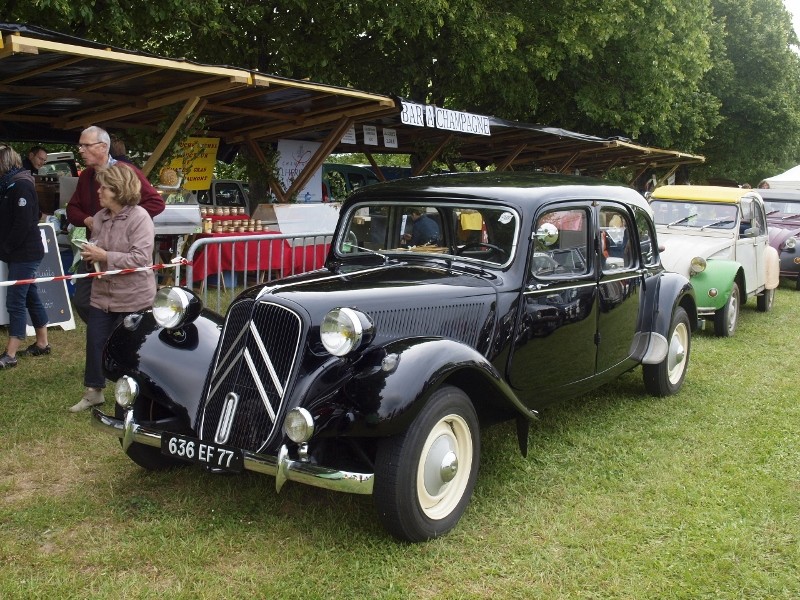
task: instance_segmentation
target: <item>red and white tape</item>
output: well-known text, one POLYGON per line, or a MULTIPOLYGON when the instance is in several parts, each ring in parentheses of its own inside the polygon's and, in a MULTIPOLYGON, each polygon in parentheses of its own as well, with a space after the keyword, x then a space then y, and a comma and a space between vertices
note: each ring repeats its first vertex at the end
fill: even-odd
POLYGON ((62 275, 58 276, 4 281, 0 281, 0 287, 7 287, 15 285, 47 283, 54 281, 62 281, 85 278, 95 278, 104 276, 121 275, 144 271, 174 268, 191 264, 183 258, 173 260, 171 264, 159 264, 143 267, 122 269, 99 272, 91 272, 83 274, 62 275))

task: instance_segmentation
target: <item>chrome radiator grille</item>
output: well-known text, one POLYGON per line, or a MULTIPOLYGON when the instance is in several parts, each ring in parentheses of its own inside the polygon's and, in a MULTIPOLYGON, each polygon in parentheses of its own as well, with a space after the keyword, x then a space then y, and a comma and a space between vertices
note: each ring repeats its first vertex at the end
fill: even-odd
POLYGON ((260 450, 267 442, 275 429, 301 344, 303 326, 300 317, 292 311, 276 304, 245 299, 234 304, 229 311, 222 336, 220 351, 209 385, 201 419, 200 434, 201 438, 254 451, 260 450), (223 413, 226 421, 220 424, 223 413))

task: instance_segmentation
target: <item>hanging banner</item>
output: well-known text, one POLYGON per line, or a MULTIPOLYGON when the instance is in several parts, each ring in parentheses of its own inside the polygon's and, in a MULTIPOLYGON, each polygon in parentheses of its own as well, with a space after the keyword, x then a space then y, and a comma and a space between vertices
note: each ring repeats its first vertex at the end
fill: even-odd
POLYGON ((187 190, 206 190, 210 188, 214 170, 219 143, 219 138, 189 137, 181 143, 183 155, 172 160, 168 167, 176 173, 177 177, 172 177, 165 168, 162 172, 161 183, 168 187, 182 187, 187 190), (170 181, 164 180, 171 177, 170 181))
MULTIPOLYGON (((285 192, 288 189, 303 170, 322 144, 316 142, 297 140, 279 140, 277 147, 278 154, 277 167, 277 174, 285 192)), ((296 197, 295 202, 322 202, 322 171, 320 167, 307 182, 304 188, 299 191, 296 197)))
POLYGON ((426 127, 471 134, 489 136, 491 135, 489 117, 460 111, 451 110, 429 105, 425 105, 402 101, 401 123, 421 127, 426 127))

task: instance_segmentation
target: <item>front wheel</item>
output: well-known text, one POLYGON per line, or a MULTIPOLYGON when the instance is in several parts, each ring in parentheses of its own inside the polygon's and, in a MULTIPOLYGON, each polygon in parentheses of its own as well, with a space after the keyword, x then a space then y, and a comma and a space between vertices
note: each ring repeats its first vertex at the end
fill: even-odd
POLYGON ((444 386, 432 394, 426 405, 404 433, 381 441, 377 452, 373 495, 379 517, 388 531, 397 538, 412 542, 426 541, 446 533, 456 525, 468 505, 477 477, 480 450, 479 425, 475 410, 466 394, 460 389, 450 386, 444 386))
POLYGON ((734 335, 738 324, 740 305, 740 294, 738 284, 734 281, 729 298, 724 307, 716 311, 714 317, 714 326, 715 334, 720 337, 730 337, 734 335))
POLYGON ((682 307, 678 307, 674 312, 671 323, 667 356, 658 364, 643 364, 643 377, 646 390, 652 395, 662 397, 677 393, 682 386, 688 365, 691 345, 691 329, 688 315, 682 307))
POLYGON ((757 298, 757 310, 760 312, 768 312, 772 309, 774 302, 775 292, 775 288, 767 290, 766 288, 757 298))

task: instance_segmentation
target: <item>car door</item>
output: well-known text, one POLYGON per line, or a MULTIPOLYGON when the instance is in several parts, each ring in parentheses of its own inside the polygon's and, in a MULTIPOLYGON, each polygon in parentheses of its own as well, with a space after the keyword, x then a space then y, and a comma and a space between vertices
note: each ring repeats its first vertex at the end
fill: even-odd
POLYGON ((596 208, 598 220, 598 245, 600 249, 598 260, 599 277, 597 324, 597 373, 601 373, 618 365, 630 357, 633 349, 631 342, 635 339, 638 326, 641 301, 640 293, 643 274, 640 263, 635 225, 627 209, 619 205, 600 203, 596 208))
POLYGON ((585 202, 556 206, 537 215, 527 258, 526 278, 508 373, 512 385, 534 398, 534 404, 546 404, 549 398, 557 398, 581 390, 581 382, 588 382, 595 372, 596 354, 595 336, 597 324, 597 280, 592 231, 594 219, 591 203, 585 202), (545 239, 535 234, 547 225, 558 232, 555 239, 545 239))
POLYGON ((766 223, 766 216, 762 204, 752 197, 746 197, 741 200, 741 219, 740 232, 736 244, 736 259, 744 268, 748 296, 757 292, 764 286, 766 276, 764 261, 764 252, 768 242, 768 233, 766 223))

